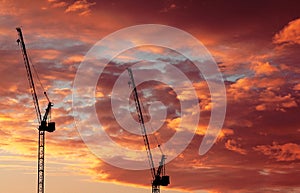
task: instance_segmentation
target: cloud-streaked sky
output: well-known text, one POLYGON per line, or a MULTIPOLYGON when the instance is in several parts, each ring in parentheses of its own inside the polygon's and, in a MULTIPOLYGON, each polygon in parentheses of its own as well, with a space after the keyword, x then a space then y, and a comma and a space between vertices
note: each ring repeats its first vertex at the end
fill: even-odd
MULTIPOLYGON (((167 163, 167 174, 171 176, 171 185, 161 190, 167 193, 192 192, 197 193, 258 192, 300 192, 300 118, 300 4, 297 0, 285 1, 243 1, 199 0, 111 1, 82 0, 66 1, 60 0, 22 1, 0 0, 0 140, 0 192, 15 193, 36 191, 37 123, 21 53, 16 42, 17 36, 16 27, 21 26, 30 58, 39 73, 40 78, 54 105, 52 117, 58 127, 54 133, 46 133, 46 162, 45 193, 75 192, 104 193, 131 192, 150 192, 151 177, 149 170, 140 170, 132 171, 115 167, 103 161, 93 154, 81 138, 75 124, 72 109, 72 87, 76 72, 89 49, 102 38, 122 28, 140 24, 163 24, 178 28, 191 34, 204 44, 215 59, 222 74, 226 85, 227 107, 225 122, 216 142, 209 152, 202 156, 198 154, 199 147, 205 133, 211 113, 212 105, 207 85, 193 64, 182 58, 174 51, 159 47, 146 46, 127 51, 118 56, 107 65, 97 84, 96 103, 98 117, 103 127, 113 140, 121 145, 135 149, 143 149, 142 138, 123 131, 114 117, 111 107, 110 96, 114 82, 126 67, 137 62, 149 60, 149 65, 161 67, 159 62, 176 65, 191 81, 194 88, 182 88, 182 95, 177 95, 167 84, 151 81, 139 85, 141 99, 146 109, 156 101, 161 101, 167 108, 166 119, 154 124, 162 125, 156 136, 163 144, 175 133, 181 120, 179 103, 182 98, 189 100, 189 89, 196 91, 201 114, 196 133, 188 146, 177 158, 167 163)), ((41 108, 46 107, 46 101, 42 94, 42 88, 37 84, 41 108)), ((114 160, 121 159, 117 154, 107 147, 107 156, 114 160)), ((124 119, 136 116, 133 108, 132 113, 124 115, 124 119)), ((154 76, 158 74, 154 68, 146 72, 154 76)), ((184 45, 189 46, 188 42, 174 42, 174 45, 184 45)), ((82 116, 89 116, 89 106, 82 106, 88 112, 82 116)), ((149 139, 153 146, 155 140, 149 139)), ((85 128, 86 133, 91 128, 85 128)))

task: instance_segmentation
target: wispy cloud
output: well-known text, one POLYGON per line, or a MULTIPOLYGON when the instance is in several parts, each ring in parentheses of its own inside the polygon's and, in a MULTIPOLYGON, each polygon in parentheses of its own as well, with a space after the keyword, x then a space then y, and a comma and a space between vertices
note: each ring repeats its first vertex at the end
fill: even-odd
POLYGON ((69 5, 65 11, 66 13, 71 12, 78 12, 78 14, 83 16, 84 15, 89 15, 91 12, 90 7, 96 4, 96 2, 89 2, 86 0, 78 0, 73 3, 74 4, 69 5))

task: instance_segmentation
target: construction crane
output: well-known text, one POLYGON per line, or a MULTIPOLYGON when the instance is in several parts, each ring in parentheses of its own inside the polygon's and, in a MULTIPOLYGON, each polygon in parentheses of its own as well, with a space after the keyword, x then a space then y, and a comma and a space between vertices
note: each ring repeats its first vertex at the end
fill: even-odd
POLYGON ((53 105, 51 101, 49 99, 45 91, 44 90, 44 94, 48 102, 47 108, 46 108, 44 116, 42 117, 39 105, 39 103, 33 78, 30 65, 29 60, 26 49, 21 28, 16 28, 17 32, 18 32, 19 38, 17 42, 21 49, 24 62, 27 74, 28 82, 29 80, 30 91, 32 95, 34 105, 39 125, 38 128, 39 135, 38 138, 38 181, 37 192, 40 193, 44 193, 44 175, 45 141, 45 132, 54 132, 55 130, 55 122, 50 122, 50 118, 51 108, 53 105))
POLYGON ((138 118, 140 125, 143 138, 145 147, 147 154, 150 167, 150 169, 152 177, 152 193, 160 193, 160 186, 168 186, 170 183, 170 177, 165 175, 165 161, 166 157, 163 153, 161 149, 160 145, 158 145, 162 155, 161 160, 157 169, 156 171, 153 160, 153 159, 149 142, 146 129, 144 122, 144 119, 139 99, 138 94, 133 75, 131 68, 127 68, 127 69, 130 79, 129 85, 132 85, 133 91, 133 95, 135 103, 136 110, 138 115, 138 118))

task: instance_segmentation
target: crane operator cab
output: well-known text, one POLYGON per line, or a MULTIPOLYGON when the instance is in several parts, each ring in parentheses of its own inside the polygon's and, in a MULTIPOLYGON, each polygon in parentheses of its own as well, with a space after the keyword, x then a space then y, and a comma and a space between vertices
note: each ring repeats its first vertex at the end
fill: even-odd
POLYGON ((55 130, 55 122, 48 122, 48 123, 45 121, 41 121, 41 125, 39 126, 39 130, 41 131, 54 132, 55 130))
POLYGON ((162 176, 161 179, 161 186, 168 186, 170 183, 170 177, 168 176, 162 176))
POLYGON ((170 184, 170 180, 169 176, 162 176, 156 175, 155 178, 154 182, 153 180, 153 185, 160 186, 168 186, 170 184))

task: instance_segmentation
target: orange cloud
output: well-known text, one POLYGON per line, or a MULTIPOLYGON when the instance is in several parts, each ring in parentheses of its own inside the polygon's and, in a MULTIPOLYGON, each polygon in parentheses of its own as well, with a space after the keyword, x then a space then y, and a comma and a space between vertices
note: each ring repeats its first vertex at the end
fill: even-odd
POLYGON ((300 18, 297 19, 290 22, 278 33, 274 36, 273 41, 276 44, 300 44, 300 18))
POLYGON ((261 105, 258 105, 254 108, 258 111, 263 111, 267 109, 266 105, 264 104, 259 104, 261 105))
POLYGON ((58 2, 51 0, 53 1, 48 1, 50 2, 54 2, 52 5, 53 8, 66 7, 68 4, 67 3, 63 1, 62 2, 58 2))
POLYGON ((65 11, 66 13, 71 12, 79 12, 79 15, 89 15, 91 12, 90 7, 96 4, 96 2, 89 2, 86 0, 78 0, 76 1, 72 4, 73 5, 68 6, 66 10, 65 11))
POLYGON ((277 160, 278 161, 291 161, 300 160, 300 145, 293 143, 288 143, 281 145, 275 142, 273 142, 272 145, 260 145, 255 147, 254 150, 257 151, 261 152, 265 155, 277 160))
POLYGON ((293 88, 293 90, 299 91, 300 89, 300 83, 298 84, 296 84, 293 88))
POLYGON ((278 110, 285 111, 286 107, 287 108, 297 107, 298 105, 296 102, 294 97, 290 94, 288 94, 284 96, 276 95, 276 93, 275 92, 268 90, 266 90, 262 92, 261 91, 259 101, 263 102, 263 104, 258 104, 260 105, 256 106, 256 109, 260 111, 265 110, 278 110))
POLYGON ((275 72, 278 72, 278 69, 274 66, 270 65, 270 63, 268 62, 257 62, 252 65, 252 69, 256 74, 257 75, 270 75, 275 72))
POLYGON ((238 80, 234 83, 230 85, 229 86, 227 90, 229 95, 228 97, 231 98, 231 97, 235 100, 241 100, 247 98, 251 98, 253 94, 254 95, 258 95, 260 93, 256 93, 256 89, 271 91, 278 91, 280 87, 284 85, 285 84, 285 80, 283 78, 279 77, 258 77, 254 76, 256 77, 248 77, 242 78, 238 80))
POLYGON ((246 150, 241 148, 241 145, 237 143, 237 141, 233 139, 229 139, 225 144, 225 147, 229 150, 236 152, 240 154, 245 155, 247 154, 247 151, 246 150))
POLYGON ((219 141, 225 137, 229 136, 234 134, 234 130, 227 128, 223 128, 219 133, 217 141, 218 140, 219 141))
POLYGON ((16 7, 14 2, 9 0, 2 0, 0 3, 1 3, 0 10, 0 16, 5 15, 17 15, 21 13, 22 11, 16 7))

